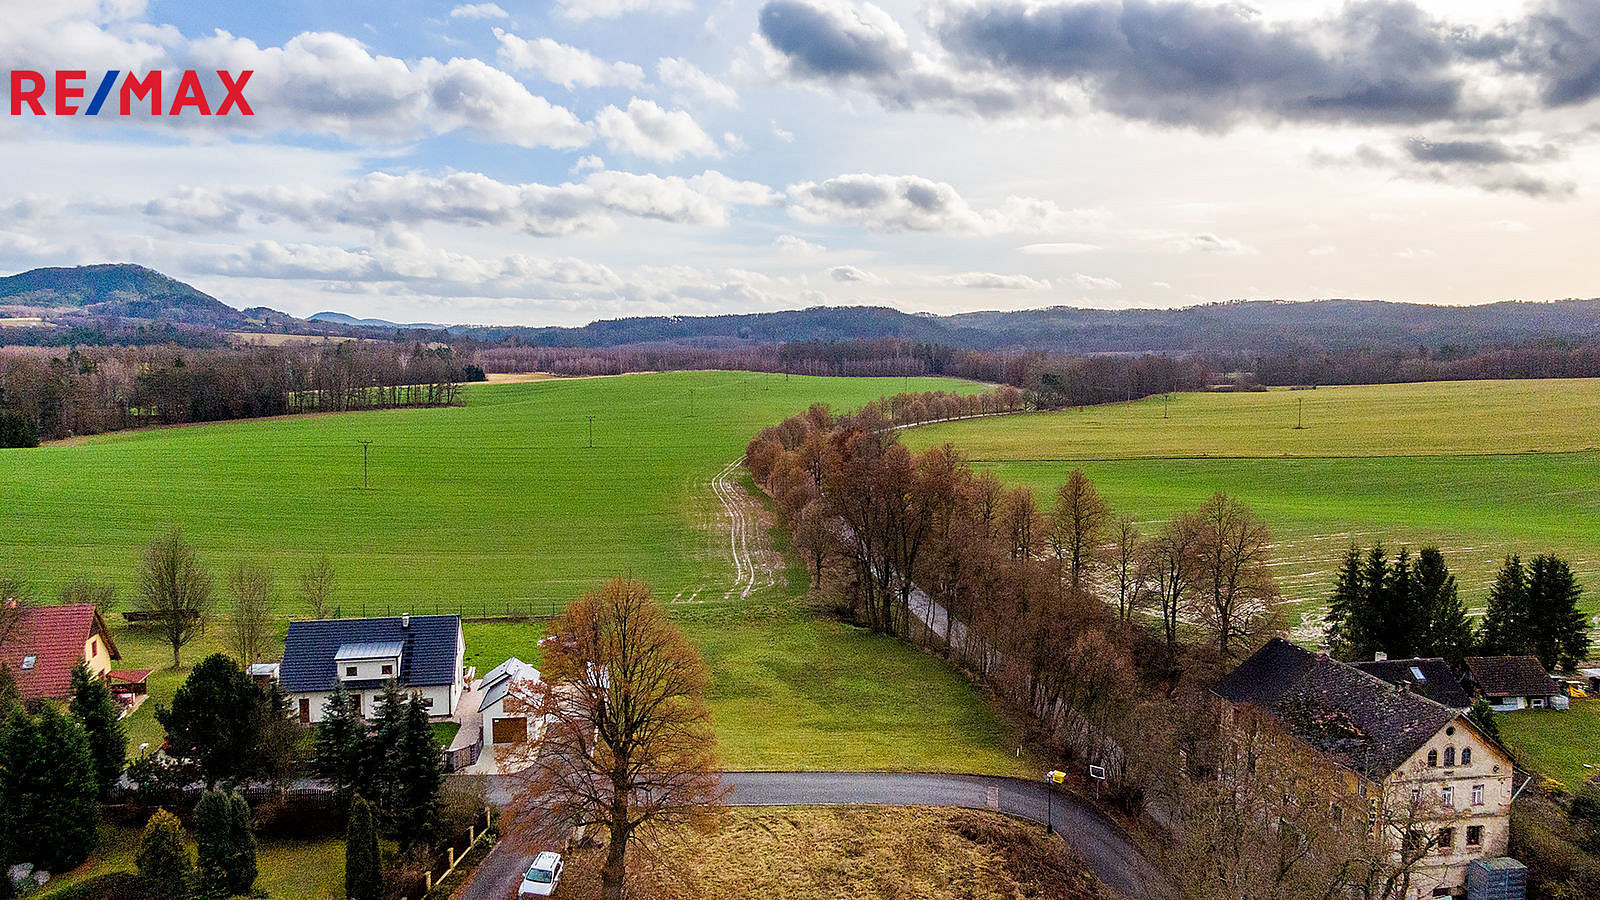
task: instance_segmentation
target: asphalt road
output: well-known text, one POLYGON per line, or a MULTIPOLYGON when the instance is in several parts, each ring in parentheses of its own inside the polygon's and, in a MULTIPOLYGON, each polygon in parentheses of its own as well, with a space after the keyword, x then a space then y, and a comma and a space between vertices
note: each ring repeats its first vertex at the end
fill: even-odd
MULTIPOLYGON (((831 772, 724 772, 723 781, 731 790, 726 802, 735 806, 830 805, 945 806, 997 811, 1044 824, 1047 817, 1054 828, 1107 887, 1135 900, 1159 900, 1165 879, 1143 855, 1117 823, 1089 805, 1067 793, 1048 794, 1044 784, 992 776, 831 772)), ((511 897, 533 852, 554 846, 547 837, 514 833, 501 841, 481 864, 462 896, 471 900, 506 900, 511 897)), ((491 780, 488 795, 495 801, 498 785, 491 780)))

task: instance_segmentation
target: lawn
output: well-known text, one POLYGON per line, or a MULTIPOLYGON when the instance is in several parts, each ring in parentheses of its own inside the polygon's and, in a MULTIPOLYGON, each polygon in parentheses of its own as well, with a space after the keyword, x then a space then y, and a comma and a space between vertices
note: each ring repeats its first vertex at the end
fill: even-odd
MULTIPOLYGON (((978 384, 935 379, 831 379, 702 372, 472 386, 464 408, 372 412, 222 424, 108 436, 30 451, 0 451, 0 479, 11 502, 0 504, 0 571, 21 568, 45 598, 77 570, 117 582, 127 603, 139 547, 171 522, 181 524, 216 574, 242 555, 262 559, 279 574, 279 616, 307 613, 293 598, 293 576, 314 554, 328 553, 336 571, 336 606, 343 615, 452 611, 470 614, 554 611, 613 574, 629 572, 650 582, 704 649, 715 680, 710 701, 726 766, 746 768, 843 768, 1017 772, 999 724, 970 687, 942 662, 885 638, 812 617, 797 608, 805 577, 790 572, 746 601, 721 599, 734 580, 725 516, 708 482, 761 428, 819 401, 850 409, 886 393, 930 389, 979 390, 978 384), (370 491, 361 487, 361 439, 371 439, 370 491), (588 449, 587 415, 595 415, 595 449, 588 449)), ((211 630, 184 651, 184 671, 172 671, 170 650, 153 634, 112 621, 124 668, 152 668, 149 702, 127 721, 131 750, 162 740, 153 704, 168 701, 196 660, 226 646, 226 603, 211 630)), ((466 623, 467 663, 483 674, 511 655, 538 666, 544 624, 466 623)))
POLYGON ((950 442, 1010 483, 1030 486, 1045 503, 1073 469, 1082 467, 1114 506, 1141 521, 1147 531, 1219 490, 1238 497, 1262 515, 1277 537, 1277 573, 1286 596, 1316 609, 1330 592, 1336 563, 1352 542, 1440 546, 1455 571, 1469 607, 1479 607, 1504 554, 1557 552, 1571 561, 1580 579, 1592 585, 1584 605, 1600 609, 1600 460, 1591 423, 1600 412, 1600 379, 1409 384, 1256 393, 1172 395, 1169 409, 1160 398, 1083 410, 935 425, 904 432, 905 443, 917 448, 950 442), (1304 430, 1294 429, 1297 406, 1304 399, 1304 430))
POLYGON ((1574 699, 1569 711, 1524 711, 1496 714, 1495 719, 1503 739, 1523 766, 1562 783, 1574 792, 1588 779, 1600 774, 1600 699, 1574 699))
MULTIPOLYGON (((1009 900, 1026 897, 1084 900, 1097 896, 1095 880, 1061 840, 1046 836, 1042 828, 989 812, 919 808, 775 808, 731 810, 704 830, 684 826, 654 830, 648 840, 648 851, 630 853, 630 882, 650 884, 650 895, 661 900, 742 900, 753 897, 793 900, 1009 900)), ((557 897, 575 900, 598 898, 599 851, 583 851, 570 857, 557 897)))
MULTIPOLYGON (((336 900, 343 894, 344 844, 343 839, 331 838, 302 841, 264 838, 259 841, 257 859, 259 871, 256 887, 265 897, 289 900, 336 900)), ((100 849, 89 861, 77 869, 54 878, 41 897, 47 897, 65 887, 111 872, 136 870, 135 857, 142 832, 141 827, 102 824, 100 849)), ((192 840, 188 842, 192 860, 194 849, 192 840)))

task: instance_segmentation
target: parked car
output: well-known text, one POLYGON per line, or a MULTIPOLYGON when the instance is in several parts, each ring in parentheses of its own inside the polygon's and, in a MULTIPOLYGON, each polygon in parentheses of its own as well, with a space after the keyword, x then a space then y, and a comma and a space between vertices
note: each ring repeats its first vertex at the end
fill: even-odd
POLYGON ((538 854, 525 872, 518 891, 518 898, 551 896, 559 883, 562 872, 562 861, 560 856, 554 852, 546 851, 538 854))

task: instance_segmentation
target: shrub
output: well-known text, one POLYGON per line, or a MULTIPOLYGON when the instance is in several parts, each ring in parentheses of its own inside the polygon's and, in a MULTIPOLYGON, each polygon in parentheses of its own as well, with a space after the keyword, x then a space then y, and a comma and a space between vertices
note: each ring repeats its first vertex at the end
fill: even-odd
POLYGON ((184 846, 182 826, 177 817, 164 809, 159 809, 151 817, 143 833, 136 859, 139 874, 151 884, 153 895, 170 900, 188 900, 189 884, 193 866, 188 851, 184 846))

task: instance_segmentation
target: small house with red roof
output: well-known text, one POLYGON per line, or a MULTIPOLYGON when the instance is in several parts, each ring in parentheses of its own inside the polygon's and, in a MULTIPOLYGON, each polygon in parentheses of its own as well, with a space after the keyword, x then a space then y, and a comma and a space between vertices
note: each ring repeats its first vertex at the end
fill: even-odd
POLYGON ((0 613, 9 619, 0 635, 0 664, 8 668, 23 699, 30 702, 52 699, 67 699, 71 692, 71 672, 80 661, 87 663, 91 672, 111 680, 120 693, 141 693, 148 671, 113 671, 112 663, 120 659, 120 654, 102 616, 92 603, 49 606, 18 605, 13 601, 0 613))

